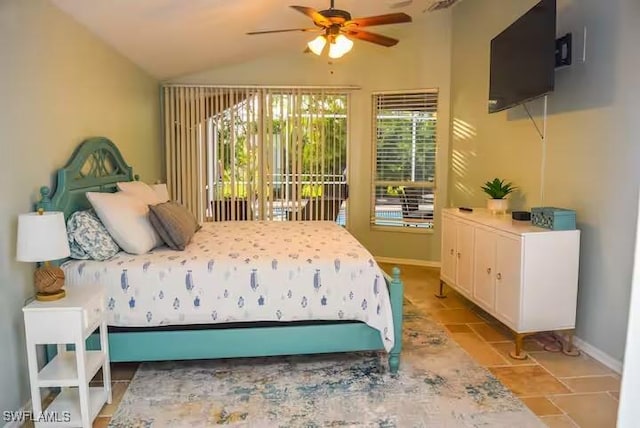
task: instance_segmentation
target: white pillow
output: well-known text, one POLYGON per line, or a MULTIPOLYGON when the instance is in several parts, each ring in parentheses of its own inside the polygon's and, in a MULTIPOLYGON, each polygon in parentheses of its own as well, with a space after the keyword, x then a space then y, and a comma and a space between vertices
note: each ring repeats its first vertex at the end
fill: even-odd
POLYGON ((157 184, 151 185, 151 186, 162 203, 169 201, 170 199, 168 191, 167 184, 165 183, 161 183, 163 184, 157 184))
POLYGON ((160 237, 152 226, 148 216, 149 210, 147 203, 129 196, 122 192, 110 193, 87 192, 86 196, 109 233, 120 247, 125 251, 132 254, 144 254, 163 243, 160 237))
POLYGON ((137 181, 133 181, 129 182, 118 182, 117 185, 119 191, 125 193, 125 194, 143 202, 147 205, 154 205, 160 203, 167 202, 168 198, 166 200, 162 200, 154 189, 149 185, 143 182, 137 181))

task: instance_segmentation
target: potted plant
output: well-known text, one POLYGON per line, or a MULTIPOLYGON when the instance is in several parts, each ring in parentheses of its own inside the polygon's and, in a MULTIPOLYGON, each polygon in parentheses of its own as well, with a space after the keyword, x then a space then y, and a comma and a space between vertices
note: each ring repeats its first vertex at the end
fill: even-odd
POLYGON ((511 182, 507 183, 502 180, 496 178, 491 181, 487 181, 484 186, 481 187, 483 191, 489 195, 491 199, 487 200, 487 208, 493 213, 505 213, 508 207, 508 200, 504 198, 518 188, 513 186, 511 182))

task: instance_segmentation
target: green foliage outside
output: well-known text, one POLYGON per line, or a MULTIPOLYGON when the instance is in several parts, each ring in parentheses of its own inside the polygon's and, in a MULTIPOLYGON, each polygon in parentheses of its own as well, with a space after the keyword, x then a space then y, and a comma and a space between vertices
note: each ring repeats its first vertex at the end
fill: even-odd
MULTIPOLYGON (((305 95, 299 96, 302 114, 295 118, 285 112, 293 108, 293 99, 291 95, 270 95, 270 115, 274 118, 268 131, 271 133, 275 151, 282 152, 289 151, 289 165, 284 166, 284 160, 280 160, 283 175, 287 170, 290 174, 293 167, 291 142, 301 138, 301 162, 296 168, 300 175, 300 181, 312 181, 312 175, 341 175, 346 167, 347 139, 346 96, 338 95, 305 95), (319 116, 323 112, 324 117, 319 116)), ((223 179, 224 185, 215 192, 218 197, 247 197, 247 182, 258 183, 257 149, 249 144, 257 144, 258 122, 239 120, 248 106, 243 102, 236 105, 235 110, 227 109, 218 119, 216 123, 218 159, 222 159, 223 179), (231 177, 233 172, 235 183, 235 192, 232 192, 231 177)), ((299 184, 299 191, 303 197, 322 196, 323 185, 299 184)))
MULTIPOLYGON (((269 115, 274 118, 270 125, 272 144, 280 144, 279 151, 292 153, 291 141, 301 137, 301 162, 296 168, 301 175, 300 182, 312 181, 311 175, 342 175, 346 167, 347 142, 346 95, 327 95, 323 96, 306 94, 298 97, 302 113, 298 118, 286 113, 294 108, 292 94, 272 94, 268 100, 269 115)), ((435 122, 431 113, 404 111, 382 111, 378 118, 377 151, 378 156, 376 181, 399 181, 433 182, 435 178, 435 122), (416 166, 412 177, 412 161, 416 166)), ((259 124, 255 121, 239 120, 247 109, 246 102, 241 102, 232 109, 228 109, 217 118, 215 129, 217 133, 217 158, 222 159, 223 183, 216 191, 216 196, 248 198, 247 182, 258 183, 257 150, 249 144, 257 144, 257 133, 259 124), (235 186, 232 193, 231 176, 234 172, 235 186)), ((322 195, 323 185, 298 183, 302 197, 317 197, 322 195)), ((403 192, 403 186, 386 186, 386 196, 397 197, 403 192)), ((286 166, 281 158, 281 170, 292 172, 292 160, 290 155, 286 166)))
MULTIPOLYGON (((244 183, 235 183, 235 187, 230 183, 225 183, 222 187, 222 194, 224 198, 230 198, 233 196, 236 198, 247 198, 247 188, 248 186, 244 183), (235 189, 235 192, 232 192, 232 189, 235 189)), ((313 198, 322 196, 323 191, 321 185, 315 185, 305 184, 301 186, 301 196, 304 198, 315 197, 313 198)))
MULTIPOLYGON (((436 130, 434 121, 431 113, 403 111, 381 111, 377 120, 377 162, 376 181, 421 182, 433 182, 435 178, 435 161, 436 147, 435 138, 436 130), (412 165, 416 166, 412 177, 412 165)), ((402 186, 387 186, 387 196, 398 196, 403 190, 402 186)))

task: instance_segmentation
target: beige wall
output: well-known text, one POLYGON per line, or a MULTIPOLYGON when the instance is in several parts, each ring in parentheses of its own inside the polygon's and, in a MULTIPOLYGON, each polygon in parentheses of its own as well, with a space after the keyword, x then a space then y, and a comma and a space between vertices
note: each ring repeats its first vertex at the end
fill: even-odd
POLYGON ((109 137, 121 148, 125 158, 144 179, 152 181, 161 178, 161 149, 159 133, 158 84, 135 66, 91 35, 82 27, 44 0, 1 0, 0 5, 0 131, 0 182, 2 195, 0 205, 0 387, 0 411, 16 410, 28 400, 29 392, 21 308, 27 298, 33 295, 32 274, 33 264, 15 262, 15 247, 17 215, 32 210, 39 186, 51 184, 55 169, 63 166, 75 147, 86 137, 99 135, 109 137))
MULTIPOLYGON (((446 159, 449 135, 450 41, 450 11, 414 16, 415 22, 404 29, 398 45, 389 49, 370 45, 364 42, 356 42, 352 51, 332 65, 328 64, 327 59, 300 53, 308 36, 302 35, 294 53, 284 56, 266 58, 229 67, 219 68, 172 80, 183 83, 225 84, 302 85, 355 85, 362 88, 352 94, 350 133, 350 220, 349 229, 374 255, 379 256, 435 261, 439 260, 439 233, 425 234, 373 231, 369 227, 371 186, 372 146, 371 98, 373 91, 386 91, 421 88, 440 88, 440 96, 438 138, 440 160, 437 180, 439 187, 437 194, 438 201, 444 201, 446 188, 446 159)), ((277 35, 267 35, 262 37, 277 37, 277 35)))
MULTIPOLYGON (((637 103, 640 87, 637 73, 640 8, 635 0, 558 0, 558 35, 573 31, 575 45, 573 66, 556 70, 556 91, 549 97, 548 136, 544 196, 544 205, 572 208, 577 211, 578 226, 582 231, 577 328, 578 336, 619 361, 623 354, 631 277, 640 155, 640 126, 637 103), (580 61, 585 25, 588 33, 586 62, 580 61)), ((521 188, 512 200, 514 208, 527 209, 541 204, 541 142, 533 125, 521 107, 493 115, 487 114, 489 51, 489 40, 535 4, 537 0, 474 0, 460 3, 453 12, 452 61, 452 144, 449 192, 451 205, 483 206, 485 199, 479 187, 486 180, 497 176, 511 180, 521 188)), ((538 124, 542 124, 540 100, 530 104, 538 124)))

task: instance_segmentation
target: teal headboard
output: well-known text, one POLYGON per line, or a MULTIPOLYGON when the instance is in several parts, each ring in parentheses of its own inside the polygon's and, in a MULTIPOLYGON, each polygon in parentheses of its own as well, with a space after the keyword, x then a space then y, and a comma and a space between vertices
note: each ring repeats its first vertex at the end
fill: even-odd
POLYGON ((115 144, 105 137, 94 137, 86 140, 78 146, 65 166, 57 171, 56 178, 57 182, 53 195, 49 187, 40 188, 41 201, 36 204, 36 209, 42 208, 46 211, 63 211, 66 218, 75 211, 91 208, 85 195, 86 191, 101 192, 115 192, 117 182, 138 180, 138 177, 133 175, 132 168, 127 165, 115 144))

